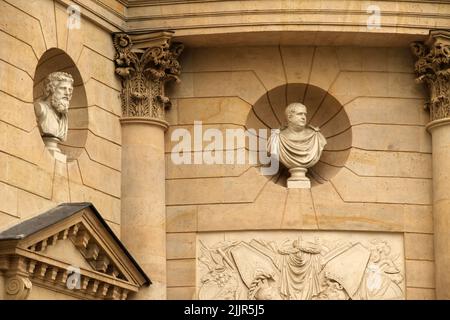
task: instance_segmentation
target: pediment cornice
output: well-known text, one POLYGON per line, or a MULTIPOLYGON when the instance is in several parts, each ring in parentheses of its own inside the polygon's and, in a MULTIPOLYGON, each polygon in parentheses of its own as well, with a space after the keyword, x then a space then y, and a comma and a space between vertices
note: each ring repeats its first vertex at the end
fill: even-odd
POLYGON ((143 272, 126 249, 91 204, 63 204, 48 212, 24 222, 0 233, 0 270, 6 278, 6 297, 12 299, 25 299, 31 290, 33 284, 82 299, 126 299, 129 293, 137 292, 141 286, 149 284, 150 280, 143 272))

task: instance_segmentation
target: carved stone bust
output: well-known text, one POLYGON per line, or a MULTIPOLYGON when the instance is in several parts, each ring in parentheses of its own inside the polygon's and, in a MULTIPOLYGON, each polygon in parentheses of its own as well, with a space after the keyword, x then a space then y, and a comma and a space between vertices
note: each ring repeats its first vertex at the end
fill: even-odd
POLYGON ((70 74, 63 72, 53 72, 47 76, 44 82, 44 93, 43 98, 35 102, 34 106, 41 135, 47 148, 52 152, 59 152, 58 143, 67 139, 68 121, 67 115, 73 90, 73 78, 70 74))
POLYGON ((267 149, 269 154, 274 155, 278 155, 279 160, 285 167, 289 169, 291 176, 288 180, 288 188, 310 188, 310 180, 305 176, 307 169, 315 165, 320 159, 323 149, 327 143, 325 137, 320 133, 318 128, 307 125, 306 121, 307 107, 300 103, 292 103, 286 107, 285 114, 289 126, 277 130, 273 130, 268 142, 267 149))

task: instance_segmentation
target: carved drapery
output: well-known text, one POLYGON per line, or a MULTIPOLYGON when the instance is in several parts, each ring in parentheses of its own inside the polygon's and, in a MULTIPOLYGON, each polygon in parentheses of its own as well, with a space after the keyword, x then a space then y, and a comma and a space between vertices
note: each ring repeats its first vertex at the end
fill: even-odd
POLYGON ((124 33, 114 34, 114 45, 116 50, 115 63, 116 67, 115 71, 122 78, 122 90, 121 94, 122 106, 122 117, 144 117, 164 120, 165 108, 170 106, 169 98, 164 95, 164 83, 170 80, 174 80, 179 81, 179 76, 181 69, 180 63, 176 60, 183 50, 183 45, 179 43, 172 43, 169 36, 165 33, 160 37, 152 38, 147 47, 141 45, 137 46, 133 44, 132 37, 124 33))
POLYGON ((450 118, 450 101, 449 97, 450 93, 450 32, 446 31, 431 31, 429 40, 425 42, 415 42, 411 44, 412 52, 417 58, 415 65, 415 71, 418 77, 416 81, 425 83, 429 91, 429 98, 424 107, 430 110, 431 121, 447 118, 450 118))

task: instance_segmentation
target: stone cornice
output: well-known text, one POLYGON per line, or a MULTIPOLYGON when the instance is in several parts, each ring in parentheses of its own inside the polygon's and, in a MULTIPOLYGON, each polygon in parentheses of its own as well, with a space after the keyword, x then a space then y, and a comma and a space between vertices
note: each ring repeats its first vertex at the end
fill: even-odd
MULTIPOLYGON (((55 0, 65 6, 73 2, 81 7, 83 16, 110 32, 153 32, 159 30, 174 30, 177 37, 211 36, 226 33, 234 35, 252 32, 295 32, 302 33, 315 31, 315 35, 321 32, 336 32, 353 37, 356 32, 369 36, 390 35, 374 39, 375 45, 392 45, 389 39, 395 36, 402 46, 411 41, 411 36, 425 36, 430 28, 446 28, 450 19, 447 8, 450 8, 448 1, 417 0, 385 1, 377 1, 381 11, 381 29, 368 30, 366 23, 370 15, 367 11, 367 5, 355 0, 337 0, 325 8, 315 1, 304 3, 290 3, 289 8, 281 6, 278 0, 268 1, 247 0, 243 1, 200 0, 196 1, 177 0, 145 1, 116 0, 108 2, 97 0, 55 0)), ((279 44, 292 44, 292 38, 285 42, 281 39, 279 44)), ((197 45, 195 41, 191 44, 183 38, 183 42, 189 45, 197 45)), ((245 40, 251 44, 252 36, 245 40)))
POLYGON ((10 299, 26 299, 31 292, 34 285, 47 288, 65 295, 83 299, 126 299, 130 293, 136 293, 143 286, 150 283, 143 273, 111 232, 99 218, 93 206, 61 205, 51 211, 52 215, 46 213, 19 224, 0 234, 0 272, 5 278, 5 298, 10 299), (35 230, 36 225, 40 227, 35 230))
MULTIPOLYGON (((156 6, 165 5, 186 4, 197 3, 218 2, 228 2, 231 0, 161 0, 157 1, 151 0, 116 0, 130 7, 143 6, 156 6)), ((422 3, 448 4, 447 0, 397 0, 397 2, 422 3)), ((393 0, 379 0, 376 2, 388 2, 393 0)), ((240 2, 251 1, 253 0, 243 0, 240 2)))
POLYGON ((442 119, 450 118, 450 31, 446 30, 432 30, 427 42, 415 42, 410 45, 413 53, 417 58, 415 65, 415 71, 418 76, 416 80, 420 83, 425 83, 428 89, 429 95, 429 100, 425 103, 425 108, 430 110, 430 115, 431 121, 442 119))
POLYGON ((144 1, 129 2, 128 8, 127 23, 130 30, 151 30, 168 29, 176 31, 177 36, 194 36, 198 34, 207 35, 225 33, 238 33, 264 31, 268 32, 291 31, 303 32, 312 31, 363 32, 367 34, 379 33, 405 36, 409 34, 420 35, 427 34, 430 27, 443 28, 447 26, 450 17, 446 9, 450 7, 450 3, 442 1, 438 2, 422 1, 379 1, 375 4, 379 9, 381 25, 379 29, 367 29, 367 21, 371 15, 368 3, 352 0, 339 0, 333 1, 326 7, 322 6, 319 1, 306 1, 291 2, 288 6, 276 1, 248 1, 159 1, 152 4, 144 1))
POLYGON ((72 3, 80 6, 81 10, 80 14, 84 18, 94 23, 99 26, 103 29, 109 32, 113 32, 124 31, 128 29, 126 23, 126 6, 124 13, 121 13, 107 5, 99 1, 95 0, 75 0, 71 1, 67 0, 56 0, 56 2, 67 8, 72 3))
POLYGON ((128 34, 122 33, 114 34, 114 44, 116 51, 115 63, 117 75, 122 79, 122 90, 121 94, 122 104, 122 115, 124 118, 131 117, 143 117, 153 119, 164 120, 165 108, 170 106, 169 98, 165 96, 164 91, 165 83, 170 80, 180 81, 178 77, 181 71, 181 67, 177 59, 183 49, 183 45, 179 43, 171 43, 172 32, 163 31, 163 32, 140 34, 128 34))

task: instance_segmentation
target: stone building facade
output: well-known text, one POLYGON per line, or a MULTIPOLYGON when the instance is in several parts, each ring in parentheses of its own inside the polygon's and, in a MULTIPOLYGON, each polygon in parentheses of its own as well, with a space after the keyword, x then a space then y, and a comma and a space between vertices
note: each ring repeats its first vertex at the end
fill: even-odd
POLYGON ((265 299, 317 299, 324 298, 379 299, 450 299, 450 177, 450 91, 450 2, 441 0, 362 1, 191 0, 38 0, 0 0, 0 299, 265 299), (327 141, 319 162, 309 169, 311 188, 287 188, 285 168, 270 175, 261 174, 262 163, 248 161, 255 145, 250 143, 252 133, 283 127, 285 106, 296 101, 308 106, 308 123, 319 129, 327 141), (58 144, 66 159, 57 158, 47 150, 40 133, 33 105, 42 95, 45 77, 58 70, 72 74, 74 82, 69 111, 67 140, 58 144), (203 135, 210 128, 222 133, 223 142, 215 153, 245 154, 246 161, 206 163, 200 154, 212 142, 203 135), (181 139, 192 137, 191 163, 174 161, 181 139), (78 267, 82 287, 67 289, 68 265, 78 267), (244 144, 233 143, 230 129, 247 132, 244 144))

